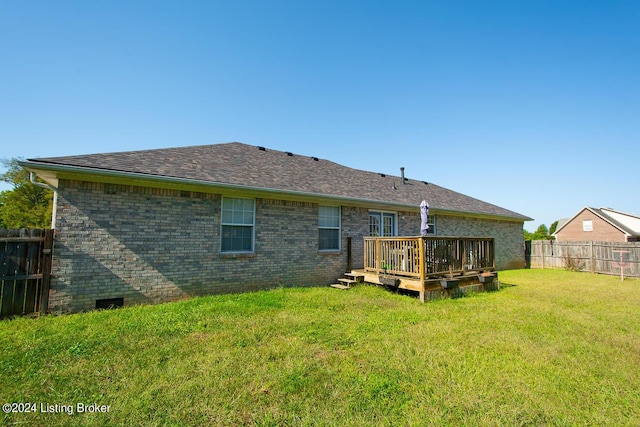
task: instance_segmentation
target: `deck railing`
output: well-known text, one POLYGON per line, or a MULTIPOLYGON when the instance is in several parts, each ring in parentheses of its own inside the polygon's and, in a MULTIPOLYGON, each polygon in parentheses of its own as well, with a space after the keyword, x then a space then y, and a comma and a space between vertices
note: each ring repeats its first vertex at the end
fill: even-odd
POLYGON ((423 237, 364 237, 364 254, 365 270, 378 273, 419 278, 423 280, 431 276, 442 276, 448 274, 464 274, 471 271, 479 271, 495 269, 494 238, 456 237, 423 237))

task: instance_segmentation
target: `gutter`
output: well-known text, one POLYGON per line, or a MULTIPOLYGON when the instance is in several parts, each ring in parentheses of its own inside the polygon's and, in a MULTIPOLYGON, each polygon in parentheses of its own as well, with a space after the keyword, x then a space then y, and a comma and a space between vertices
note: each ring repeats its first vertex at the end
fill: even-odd
POLYGON ((30 171, 30 182, 34 185, 46 189, 53 190, 53 203, 51 225, 51 229, 55 231, 55 226, 57 213, 57 209, 58 189, 48 184, 39 182, 36 179, 36 173, 30 171))
MULTIPOLYGON (((42 170, 66 173, 109 177, 114 178, 144 180, 161 183, 167 183, 179 186, 184 185, 225 189, 229 191, 252 192, 269 195, 287 195, 307 199, 312 198, 316 200, 319 198, 327 200, 349 202, 359 206, 366 207, 372 204, 385 206, 389 208, 406 209, 419 211, 419 207, 396 202, 387 202, 363 199, 345 196, 336 196, 298 191, 273 189, 192 179, 138 173, 108 169, 90 168, 79 166, 64 165, 26 160, 19 163, 24 167, 30 170, 42 170)), ((497 219, 513 221, 529 221, 533 219, 512 216, 470 212, 433 208, 433 213, 439 213, 480 218, 497 219)))

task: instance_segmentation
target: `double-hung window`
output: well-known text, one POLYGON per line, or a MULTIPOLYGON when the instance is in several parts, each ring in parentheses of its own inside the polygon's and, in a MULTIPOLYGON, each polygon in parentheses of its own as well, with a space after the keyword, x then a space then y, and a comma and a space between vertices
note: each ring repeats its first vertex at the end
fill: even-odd
POLYGON ((326 206, 319 206, 318 216, 319 238, 319 250, 324 251, 335 251, 340 250, 340 228, 341 224, 340 219, 341 214, 340 207, 326 206))
POLYGON ((251 199, 223 197, 222 202, 221 237, 221 252, 253 252, 254 248, 255 205, 255 201, 251 199))
POLYGON ((427 231, 428 236, 429 235, 435 235, 436 233, 436 219, 434 215, 428 215, 427 220, 427 224, 429 227, 427 231))

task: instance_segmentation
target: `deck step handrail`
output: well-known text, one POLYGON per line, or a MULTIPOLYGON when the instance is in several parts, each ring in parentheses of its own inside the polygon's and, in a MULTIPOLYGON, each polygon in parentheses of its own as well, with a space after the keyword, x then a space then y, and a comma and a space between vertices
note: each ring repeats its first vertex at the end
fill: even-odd
POLYGON ((453 274, 453 275, 466 274, 472 271, 485 271, 495 269, 494 239, 486 237, 405 236, 393 237, 364 237, 364 258, 366 271, 384 274, 419 278, 423 280, 429 277, 436 277, 453 274))

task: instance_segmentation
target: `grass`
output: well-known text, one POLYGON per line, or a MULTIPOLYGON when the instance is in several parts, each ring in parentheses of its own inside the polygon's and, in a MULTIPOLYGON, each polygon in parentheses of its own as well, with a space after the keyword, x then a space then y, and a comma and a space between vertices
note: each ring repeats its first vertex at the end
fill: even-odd
POLYGON ((6 425, 229 425, 281 426, 352 425, 516 425, 640 425, 640 281, 556 270, 501 271, 502 291, 422 304, 414 298, 391 294, 378 287, 361 286, 345 292, 329 288, 302 288, 200 298, 176 303, 35 319, 17 319, 0 323, 0 402, 36 402, 38 412, 0 414, 0 421, 6 425), (77 403, 110 405, 108 413, 76 413, 77 403), (73 405, 74 414, 40 412, 40 404, 73 405))

